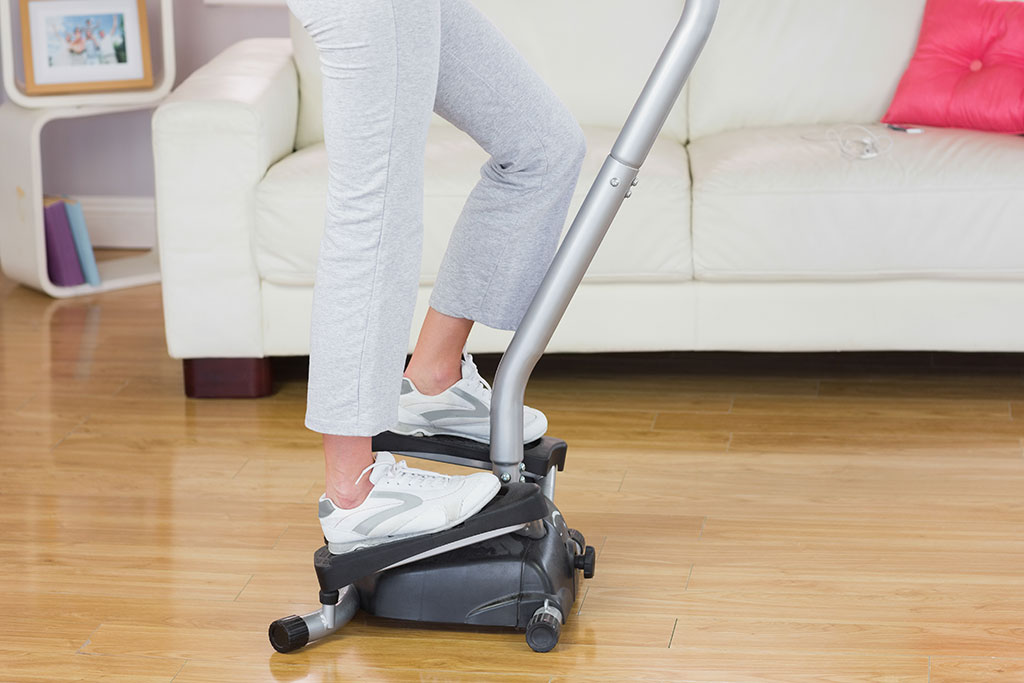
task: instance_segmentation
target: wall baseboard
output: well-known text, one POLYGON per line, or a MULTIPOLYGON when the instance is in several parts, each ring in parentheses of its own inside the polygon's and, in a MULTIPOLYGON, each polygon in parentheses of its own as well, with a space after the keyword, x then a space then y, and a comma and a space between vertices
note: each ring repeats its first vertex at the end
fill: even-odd
POLYGON ((75 195, 82 207, 90 237, 94 247, 105 248, 138 249, 152 249, 156 244, 155 202, 153 197, 85 195, 75 195))

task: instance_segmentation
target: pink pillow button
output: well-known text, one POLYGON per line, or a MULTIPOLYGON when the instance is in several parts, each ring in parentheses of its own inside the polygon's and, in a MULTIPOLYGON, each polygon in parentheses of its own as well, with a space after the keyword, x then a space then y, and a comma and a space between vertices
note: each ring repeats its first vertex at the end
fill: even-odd
POLYGON ((982 61, 978 60, 973 60, 970 65, 970 71, 974 72, 978 72, 982 69, 983 65, 982 61))

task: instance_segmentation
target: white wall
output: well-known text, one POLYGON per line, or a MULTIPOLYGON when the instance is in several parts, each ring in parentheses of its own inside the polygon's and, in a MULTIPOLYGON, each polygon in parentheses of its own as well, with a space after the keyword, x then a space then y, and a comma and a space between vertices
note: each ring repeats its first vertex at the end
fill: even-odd
MULTIPOLYGON (((56 121, 47 125, 43 133, 44 192, 74 195, 109 195, 152 198, 153 182, 150 126, 151 110, 106 116, 56 121)), ((243 38, 265 36, 288 36, 287 9, 282 7, 208 6, 201 0, 174 0, 177 64, 176 84, 229 45, 243 38)), ((155 25, 151 27, 151 34, 155 39, 160 33, 155 25)), ((157 5, 150 1, 150 14, 154 15, 157 5)), ((158 43, 153 44, 153 51, 159 55, 158 43)))

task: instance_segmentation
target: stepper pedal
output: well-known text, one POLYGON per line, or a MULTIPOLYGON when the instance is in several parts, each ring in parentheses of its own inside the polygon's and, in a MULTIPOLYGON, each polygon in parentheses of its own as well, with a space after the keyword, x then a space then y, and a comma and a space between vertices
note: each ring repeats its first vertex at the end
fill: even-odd
MULTIPOLYGON (((446 435, 434 436, 412 436, 384 432, 373 437, 372 444, 373 451, 387 451, 397 454, 489 470, 492 466, 489 445, 464 438, 446 435)), ((545 436, 524 445, 523 461, 525 472, 536 477, 545 477, 553 466, 559 471, 564 470, 567 448, 566 441, 545 436)))
POLYGON ((535 483, 514 483, 503 486, 495 497, 479 512, 457 526, 447 530, 386 543, 341 554, 332 554, 326 545, 317 550, 314 555, 314 566, 322 591, 337 591, 361 578, 431 550, 485 534, 490 531, 527 524, 542 518, 549 513, 549 502, 535 483))

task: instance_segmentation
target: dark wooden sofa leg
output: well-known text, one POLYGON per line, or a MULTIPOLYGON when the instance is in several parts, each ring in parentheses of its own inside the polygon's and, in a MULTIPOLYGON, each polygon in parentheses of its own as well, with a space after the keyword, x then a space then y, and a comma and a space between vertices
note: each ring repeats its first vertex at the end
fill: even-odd
POLYGON ((272 371, 270 358, 201 358, 183 360, 185 392, 189 398, 255 398, 270 395, 273 391, 272 371))

